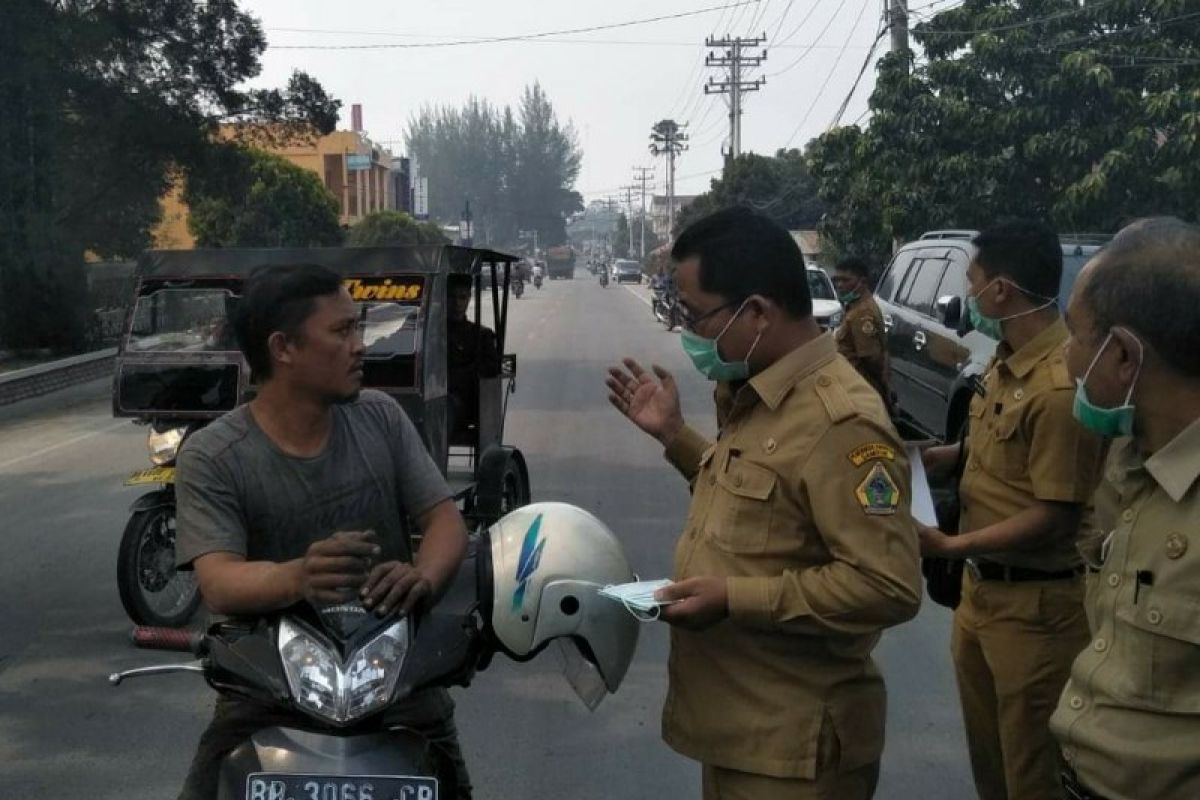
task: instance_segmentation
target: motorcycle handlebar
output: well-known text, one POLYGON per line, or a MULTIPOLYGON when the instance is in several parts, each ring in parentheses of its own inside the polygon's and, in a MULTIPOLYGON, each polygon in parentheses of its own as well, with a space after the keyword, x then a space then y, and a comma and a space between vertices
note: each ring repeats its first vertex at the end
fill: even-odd
POLYGON ((131 642, 138 648, 147 649, 153 649, 201 654, 205 638, 202 632, 194 630, 136 625, 132 629, 130 635, 131 642))

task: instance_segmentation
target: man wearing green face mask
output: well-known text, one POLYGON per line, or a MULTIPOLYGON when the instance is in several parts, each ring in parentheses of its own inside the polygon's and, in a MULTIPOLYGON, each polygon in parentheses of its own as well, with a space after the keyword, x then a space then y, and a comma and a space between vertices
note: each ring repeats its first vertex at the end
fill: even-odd
POLYGON ((698 221, 679 237, 672 251, 684 329, 683 345, 697 370, 717 382, 719 437, 711 442, 684 423, 674 378, 659 366, 651 374, 631 359, 611 371, 607 382, 613 406, 666 447, 666 457, 692 485, 691 511, 675 549, 674 584, 659 592, 661 620, 671 625, 670 687, 663 714, 663 739, 677 751, 702 763, 704 800, 868 800, 875 790, 883 741, 886 700, 883 681, 870 656, 882 630, 915 615, 921 593, 916 533, 910 513, 909 471, 904 449, 877 393, 836 350, 835 342, 813 319, 804 259, 788 233, 770 220, 743 209, 731 209, 698 221))
POLYGON ((1071 797, 1116 800, 1192 800, 1200 796, 1200 493, 1200 228, 1167 217, 1136 222, 1122 231, 1082 270, 1068 307, 1067 367, 1077 382, 1075 414, 1084 425, 1114 440, 1096 500, 1094 532, 1080 544, 1089 569, 1087 604, 1092 640, 1076 659, 1051 723, 1068 767, 1063 777, 1071 797))
MULTIPOLYGON (((977 328, 1002 339, 986 374, 984 395, 974 397, 969 408, 968 456, 959 489, 962 513, 957 536, 920 526, 923 555, 966 560, 961 602, 954 614, 951 646, 976 789, 981 800, 1061 800, 1057 748, 1049 729, 1049 717, 1076 654, 1088 643, 1083 604, 1083 566, 1075 545, 1081 516, 1099 476, 1102 442, 1075 423, 1071 412, 1074 389, 1062 351, 1068 335, 1054 299, 1062 273, 1062 249, 1055 232, 1040 224, 1014 221, 985 231, 973 240, 977 252, 968 269, 969 303, 977 328)), ((960 444, 926 450, 924 460, 931 473, 958 463, 960 444)))
POLYGON ((888 375, 889 371, 886 333, 882 314, 873 296, 870 285, 868 264, 862 258, 848 257, 838 262, 831 276, 834 286, 845 309, 845 316, 835 334, 838 350, 880 394, 890 408, 891 400, 888 375))

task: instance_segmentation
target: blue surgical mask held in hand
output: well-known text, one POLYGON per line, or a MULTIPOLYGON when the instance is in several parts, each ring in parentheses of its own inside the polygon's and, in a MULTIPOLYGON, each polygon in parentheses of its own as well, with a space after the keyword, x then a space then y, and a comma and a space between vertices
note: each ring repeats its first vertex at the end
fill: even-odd
POLYGON ((744 301, 728 322, 714 339, 707 339, 685 328, 681 331, 681 344, 697 370, 710 380, 725 382, 746 380, 750 375, 749 360, 761 339, 761 332, 756 338, 743 360, 732 362, 726 362, 721 358, 718 347, 720 340, 740 314, 748 301, 744 301))
POLYGON ((1083 427, 1099 435, 1109 438, 1132 435, 1135 416, 1135 407, 1131 402, 1144 360, 1144 349, 1139 339, 1131 334, 1139 349, 1138 367, 1123 404, 1113 408, 1105 408, 1095 405, 1087 395, 1086 384, 1101 355, 1113 338, 1113 330, 1108 335, 1097 351, 1083 377, 1076 379, 1076 389, 1073 406, 1073 414, 1083 427))

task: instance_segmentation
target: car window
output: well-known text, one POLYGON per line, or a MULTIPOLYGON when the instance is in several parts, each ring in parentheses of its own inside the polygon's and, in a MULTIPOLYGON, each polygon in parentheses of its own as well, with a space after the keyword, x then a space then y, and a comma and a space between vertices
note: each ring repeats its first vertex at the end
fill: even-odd
POLYGON ((906 280, 899 303, 926 316, 932 316, 938 288, 949 262, 945 259, 922 259, 913 271, 916 275, 906 280))
POLYGON ((1059 298, 1060 306, 1066 308, 1071 292, 1080 272, 1093 255, 1072 254, 1064 255, 1062 277, 1060 284, 1059 298))
POLYGON ((967 272, 968 263, 965 254, 954 253, 951 258, 949 266, 945 272, 936 295, 937 298, 948 296, 956 296, 965 300, 968 291, 967 272))
POLYGON ((876 289, 876 295, 886 300, 893 300, 895 288, 902 281, 905 272, 909 267, 916 252, 915 249, 898 253, 893 259, 890 265, 881 279, 876 289))
POLYGON ((812 299, 819 299, 832 300, 837 298, 833 288, 829 277, 823 270, 807 270, 807 275, 810 292, 812 299))

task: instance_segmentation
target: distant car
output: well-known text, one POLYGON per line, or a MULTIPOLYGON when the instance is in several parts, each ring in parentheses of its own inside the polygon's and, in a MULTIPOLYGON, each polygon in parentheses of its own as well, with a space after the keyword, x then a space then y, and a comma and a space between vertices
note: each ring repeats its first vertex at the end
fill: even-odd
MULTIPOLYGON (((971 242, 977 231, 932 231, 898 249, 876 287, 876 299, 883 315, 891 363, 892 385, 899 419, 922 434, 945 441, 956 439, 965 422, 973 389, 986 370, 998 342, 970 328, 966 312, 967 269, 976 251, 971 242)), ((1060 307, 1064 308, 1081 267, 1103 246, 1109 236, 1060 236, 1063 253, 1063 272, 1058 295, 1060 307)))
POLYGON ((844 311, 830 278, 823 269, 810 265, 807 269, 807 276, 813 308, 813 315, 823 331, 827 331, 837 328, 843 319, 844 311))
POLYGON ((618 283, 631 282, 642 283, 642 271, 640 262, 628 259, 618 259, 614 262, 613 269, 613 280, 618 283))

